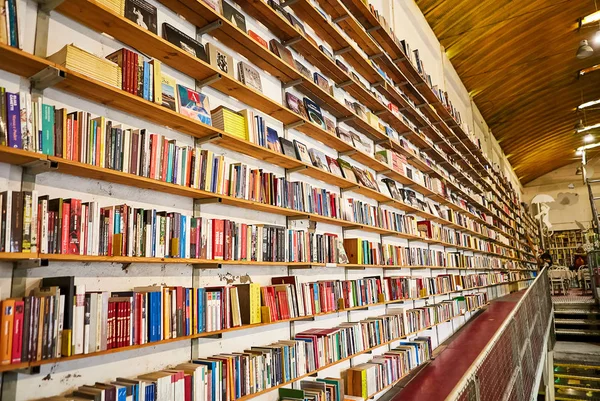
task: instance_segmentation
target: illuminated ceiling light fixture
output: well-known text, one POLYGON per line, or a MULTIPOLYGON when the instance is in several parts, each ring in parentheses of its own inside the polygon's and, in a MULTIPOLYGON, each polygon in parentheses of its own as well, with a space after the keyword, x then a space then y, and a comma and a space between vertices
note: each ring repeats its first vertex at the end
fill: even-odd
POLYGON ((594 140, 594 136, 590 134, 584 136, 583 140, 585 143, 589 143, 593 141, 594 140))
POLYGON ((581 156, 583 155, 583 151, 581 150, 577 150, 575 153, 576 156, 581 156))
POLYGON ((585 127, 581 119, 580 119, 576 125, 575 124, 574 128, 576 132, 580 132, 585 129, 585 127))
POLYGON ((579 47, 577 51, 576 56, 578 59, 584 59, 592 55, 594 51, 592 47, 589 45, 587 40, 581 40, 580 43, 579 47))
POLYGON ((583 26, 591 24, 600 21, 600 11, 597 11, 593 13, 588 15, 581 19, 580 24, 580 26, 583 26))
POLYGON ((600 99, 596 99, 598 100, 595 100, 583 103, 578 106, 577 109, 580 110, 594 106, 598 104, 600 104, 600 99))
POLYGON ((577 132, 583 132, 598 128, 600 128, 600 123, 596 123, 598 124, 589 125, 591 126, 586 126, 581 129, 577 129, 577 132))

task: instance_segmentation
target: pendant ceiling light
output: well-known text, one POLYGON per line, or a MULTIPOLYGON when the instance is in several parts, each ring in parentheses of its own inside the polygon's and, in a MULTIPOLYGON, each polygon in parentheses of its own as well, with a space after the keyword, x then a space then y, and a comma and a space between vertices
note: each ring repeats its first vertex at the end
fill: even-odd
POLYGON ((576 132, 579 132, 585 129, 585 127, 582 121, 583 120, 579 120, 577 124, 576 124, 574 128, 576 132))
POLYGON ((592 47, 589 45, 587 40, 580 40, 580 45, 577 51, 576 57, 579 59, 583 59, 588 57, 592 55, 594 51, 592 47))

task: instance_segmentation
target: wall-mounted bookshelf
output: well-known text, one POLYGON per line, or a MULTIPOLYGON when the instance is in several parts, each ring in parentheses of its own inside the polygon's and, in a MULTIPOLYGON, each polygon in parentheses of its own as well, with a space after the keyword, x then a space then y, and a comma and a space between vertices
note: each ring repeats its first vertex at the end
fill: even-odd
MULTIPOLYGON (((37 13, 77 27, 75 43, 101 38, 109 45, 82 49, 100 60, 123 45, 140 61, 155 60, 170 74, 196 83, 194 89, 239 114, 249 110, 277 131, 276 137, 305 142, 311 147, 374 178, 368 183, 250 138, 257 120, 245 123, 246 135, 206 123, 157 103, 155 99, 94 78, 96 72, 51 62, 41 54, 0 43, 0 70, 30 81, 27 90, 10 88, 37 119, 46 106, 120 125, 113 112, 122 113, 135 122, 113 135, 132 135, 145 130, 144 124, 161 129, 159 151, 156 161, 171 173, 144 173, 142 160, 123 168, 124 161, 134 159, 133 145, 111 141, 110 162, 99 163, 94 140, 106 125, 93 126, 85 150, 73 157, 46 148, 46 131, 30 143, 16 147, 0 142, 0 168, 8 166, 22 174, 21 181, 0 189, 0 201, 17 193, 39 199, 37 213, 26 202, 23 210, 41 230, 34 249, 13 250, 12 237, 0 249, 0 263, 10 266, 17 276, 37 266, 43 270, 36 282, 13 279, 9 296, 2 294, 4 302, 35 297, 45 274, 68 270, 76 283, 82 265, 106 269, 119 264, 124 272, 138 265, 149 275, 190 266, 188 286, 175 285, 160 302, 181 302, 179 291, 233 291, 232 283, 222 284, 224 275, 244 269, 295 278, 298 286, 280 283, 282 304, 268 304, 270 295, 260 293, 250 312, 260 314, 257 322, 234 325, 233 314, 251 307, 244 302, 222 301, 223 329, 192 330, 193 323, 209 317, 209 312, 190 313, 185 333, 135 344, 136 330, 152 329, 151 318, 180 328, 184 324, 166 310, 121 328, 124 343, 114 348, 82 352, 75 344, 65 356, 56 351, 60 317, 48 312, 42 331, 53 321, 58 328, 43 341, 44 355, 17 358, 4 348, 0 372, 16 378, 23 372, 35 373, 52 365, 67 369, 75 361, 91 366, 129 352, 141 352, 149 358, 166 344, 189 348, 193 361, 211 353, 202 349, 202 341, 223 341, 223 352, 243 352, 245 339, 255 329, 280 333, 281 327, 289 327, 289 334, 276 340, 298 350, 302 343, 297 336, 307 322, 319 323, 330 331, 351 329, 326 319, 382 319, 382 314, 400 313, 402 333, 312 369, 298 367, 290 377, 234 397, 240 401, 261 396, 337 368, 346 370, 364 355, 424 336, 435 338, 432 347, 497 297, 528 286, 536 275, 535 260, 528 238, 537 237, 528 216, 520 209, 514 189, 491 165, 446 97, 442 99, 425 72, 421 70, 369 5, 357 0, 292 0, 283 5, 255 0, 242 0, 231 8, 247 19, 248 30, 202 0, 158 0, 156 14, 202 44, 222 47, 237 60, 249 62, 265 82, 264 91, 196 55, 165 38, 162 25, 156 33, 131 21, 117 0, 66 0, 41 7, 37 13), (79 231, 91 236, 100 218, 100 245, 90 242, 95 249, 41 251, 41 246, 60 247, 43 202, 63 199, 59 189, 36 184, 59 175, 64 182, 109 184, 133 192, 151 193, 150 199, 116 199, 109 204, 84 189, 65 187, 87 207, 88 215, 75 215, 91 224, 79 231), (234 256, 191 257, 192 234, 200 240, 222 237, 234 256), (312 100, 334 126, 321 125, 289 106, 286 93, 312 100), (92 214, 92 204, 116 213, 123 204, 137 213, 137 203, 160 220, 126 219, 122 215, 92 214), (313 295, 326 311, 273 319, 271 313, 287 314, 313 295), (223 220, 241 233, 267 232, 270 225, 280 227, 286 238, 220 232, 212 225, 223 220), (305 288, 331 282, 331 288, 359 288, 353 299, 341 293, 307 295, 305 288), (273 39, 292 52, 290 58, 281 57, 253 35, 273 39), (404 280, 412 295, 391 297, 391 279, 404 280), (168 213, 160 198, 175 196, 187 202, 181 209, 177 201, 168 213), (327 250, 304 243, 297 236, 313 242, 327 238, 327 250), (202 184, 181 177, 188 170, 203 178, 202 184), (104 106, 104 114, 87 112, 85 104, 104 106), (412 327, 411 313, 422 317, 427 323, 412 327), (185 226, 189 220, 209 221, 208 226, 185 226), (175 224, 164 234, 156 220, 175 224), (250 252, 272 252, 273 259, 256 257, 250 252), (259 189, 245 193, 240 189, 251 182, 259 189), (344 241, 357 238, 361 241, 356 249, 344 241), (403 196, 398 196, 385 184, 391 181, 403 196), (319 73, 328 85, 320 83, 310 73, 319 73), (252 215, 252 219, 229 217, 238 213, 252 215), (120 246, 104 248, 103 238, 120 246), (349 142, 340 131, 356 134, 349 142), (241 256, 246 238, 249 255, 241 256), (240 341, 233 349, 229 337, 240 341), (160 248, 175 256, 160 255, 160 248), (308 76, 298 65, 308 66, 308 76)), ((99 293, 120 299, 124 319, 150 300, 135 301, 140 293, 123 283, 119 291, 82 291, 86 300, 99 293)), ((53 141, 71 140, 54 121, 48 132, 53 141)), ((60 296, 56 293, 42 297, 60 309, 60 296)), ((402 379, 403 375, 368 396, 374 398, 402 379)), ((184 300, 193 311, 202 303, 191 296, 184 300)), ((135 281, 156 288, 156 284, 137 274, 135 281)), ((138 87, 157 87, 149 76, 138 87)), ((32 227, 23 225, 23 234, 31 240, 32 227)), ((270 281, 259 284, 260 291, 277 285, 270 281)), ((132 74, 123 63, 121 77, 132 74)), ((17 383, 15 391, 32 396, 17 383)), ((74 220, 67 214, 65 220, 69 230, 74 220)), ((74 317, 69 326, 85 325, 74 317)), ((98 316, 109 312, 96 305, 98 316)), ((6 85, 0 72, 0 87, 6 85)))

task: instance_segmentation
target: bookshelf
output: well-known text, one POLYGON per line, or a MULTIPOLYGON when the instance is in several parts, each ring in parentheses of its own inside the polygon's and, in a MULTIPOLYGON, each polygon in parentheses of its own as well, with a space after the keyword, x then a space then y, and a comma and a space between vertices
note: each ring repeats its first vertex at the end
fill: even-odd
MULTIPOLYGON (((242 351, 233 341, 246 342, 247 333, 255 329, 275 332, 272 341, 291 338, 305 323, 316 322, 326 327, 336 326, 333 318, 352 321, 352 313, 383 314, 388 305, 397 304, 412 310, 466 295, 484 292, 493 298, 532 280, 534 270, 524 236, 531 230, 514 201, 514 193, 489 166, 489 161, 431 89, 395 41, 363 2, 327 0, 320 5, 332 18, 325 18, 309 0, 292 1, 289 8, 362 78, 352 76, 324 54, 316 44, 262 0, 243 0, 238 5, 249 17, 261 22, 252 29, 276 38, 295 51, 306 64, 316 68, 342 90, 418 149, 403 145, 363 119, 333 93, 329 93, 200 0, 159 0, 157 12, 167 14, 170 23, 175 13, 184 18, 177 27, 207 37, 277 80, 277 90, 257 91, 122 16, 99 0, 64 0, 51 13, 82 29, 75 36, 109 41, 109 48, 126 46, 163 63, 169 73, 195 82, 197 89, 236 105, 242 104, 267 116, 285 136, 298 137, 314 146, 388 178, 455 213, 446 218, 373 189, 197 121, 159 105, 22 50, 0 43, 0 70, 30 80, 32 87, 51 102, 66 103, 70 109, 87 111, 85 105, 96 104, 125 114, 138 126, 164 127, 166 137, 224 152, 235 160, 259 160, 261 168, 274 170, 274 174, 309 182, 316 187, 337 190, 341 198, 352 197, 378 208, 436 223, 467 239, 449 241, 393 229, 379 223, 369 224, 275 205, 173 183, 55 156, 0 145, 0 171, 4 165, 20 167, 23 174, 39 176, 42 188, 55 177, 83 188, 67 188, 86 200, 85 183, 103 183, 119 187, 118 194, 141 192, 153 194, 142 202, 164 206, 163 197, 182 199, 182 209, 194 210, 193 215, 226 216, 247 212, 255 223, 325 228, 343 238, 361 236, 371 241, 443 252, 457 252, 472 257, 476 267, 429 264, 359 264, 295 262, 259 262, 242 260, 24 253, 0 253, 0 261, 15 271, 30 270, 27 261, 44 266, 41 275, 57 270, 75 276, 88 274, 79 268, 90 265, 104 270, 120 264, 125 276, 132 265, 148 269, 135 277, 138 284, 149 284, 155 269, 176 270, 189 266, 188 277, 194 288, 220 284, 222 272, 240 275, 248 268, 253 274, 294 275, 312 280, 322 275, 340 280, 369 276, 435 277, 439 273, 466 275, 501 272, 503 281, 411 298, 385 301, 306 316, 229 328, 89 353, 0 366, 0 372, 11 375, 19 371, 59 365, 67 373, 75 360, 91 367, 121 353, 143 350, 146 365, 153 365, 156 349, 169 344, 191 351, 193 359, 210 353, 202 347, 217 340, 224 353, 242 351), (294 91, 311 98, 331 117, 380 147, 403 155, 412 168, 439 180, 455 197, 442 194, 425 182, 392 169, 389 165, 285 107, 285 91, 294 91), (402 111, 402 116, 389 109, 384 98, 402 111), (382 77, 370 58, 398 87, 382 77), (38 78, 49 74, 57 79, 50 83, 38 78), (87 102, 80 106, 64 93, 87 102), (279 327, 289 325, 289 333, 282 333, 279 327), (236 340, 223 339, 225 334, 236 340)), ((485 304, 339 360, 264 390, 240 398, 275 399, 274 390, 338 367, 337 376, 358 357, 424 332, 440 341, 455 330, 485 304)), ((112 380, 113 372, 102 372, 97 380, 112 380)), ((73 387, 68 382, 52 389, 67 391, 73 387)), ((139 200, 116 197, 114 204, 139 200)), ((167 363, 185 362, 173 354, 167 363)), ((20 296, 13 281, 11 296, 20 296)), ((380 396, 392 383, 369 398, 380 396)), ((51 194, 61 196, 59 187, 51 194)), ((0 86, 5 85, 0 72, 0 86)))

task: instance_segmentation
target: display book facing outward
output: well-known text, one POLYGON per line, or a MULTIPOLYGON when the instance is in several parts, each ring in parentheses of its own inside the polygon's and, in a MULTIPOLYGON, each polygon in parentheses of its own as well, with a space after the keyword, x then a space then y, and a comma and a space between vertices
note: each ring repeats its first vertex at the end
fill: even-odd
MULTIPOLYGON (((11 217, 16 216, 8 232, 4 229, 4 246, 9 243, 8 252, 22 253, 27 249, 32 252, 78 255, 92 255, 96 253, 114 256, 135 255, 166 257, 192 258, 192 254, 201 256, 204 249, 207 253, 207 259, 221 260, 221 245, 224 260, 227 248, 231 254, 229 260, 249 260, 258 262, 273 261, 312 261, 314 256, 317 260, 332 260, 336 263, 344 263, 340 258, 340 247, 341 239, 323 242, 317 249, 325 249, 325 243, 329 244, 330 251, 315 256, 310 245, 313 233, 293 231, 286 228, 272 228, 275 232, 264 241, 266 229, 262 227, 262 241, 253 248, 252 243, 260 238, 259 227, 245 226, 228 220, 219 220, 217 226, 224 223, 223 233, 216 229, 214 219, 205 219, 165 212, 154 210, 141 210, 124 205, 99 208, 91 202, 82 202, 75 199, 48 199, 33 193, 6 192, 2 199, 23 203, 22 209, 11 204, 11 217), (283 255, 276 252, 269 252, 269 245, 278 240, 281 230, 286 239, 285 244, 292 244, 283 255), (100 218, 85 219, 93 227, 82 225, 84 216, 96 216, 104 216, 100 224, 100 218), (52 201, 62 206, 52 215, 49 205, 52 201), (200 236, 203 232, 213 237, 205 240, 200 236), (38 205, 37 218, 33 218, 35 206, 38 205), (228 237, 225 233, 227 226, 232 231, 228 237), (213 252, 208 253, 209 243, 213 252), (191 229, 194 220, 196 230, 191 229), (229 245, 225 238, 231 239, 229 245), (14 233, 17 239, 12 241, 14 233), (246 238, 246 247, 242 245, 246 238), (246 250, 245 259, 242 254, 246 250), (37 202, 32 201, 37 196, 37 202)), ((156 334, 157 326, 163 329, 160 337, 153 337, 154 342, 170 338, 189 337, 203 333, 200 321, 225 323, 225 327, 211 325, 207 332, 240 326, 242 312, 241 293, 228 287, 217 289, 204 288, 205 293, 201 295, 200 289, 178 287, 172 288, 134 288, 131 292, 87 293, 81 286, 62 284, 64 288, 73 286, 72 295, 65 289, 66 296, 61 290, 61 284, 41 283, 38 291, 21 300, 7 300, 2 310, 19 312, 20 319, 15 316, 11 332, 13 336, 15 327, 23 327, 19 320, 26 318, 25 307, 29 304, 28 318, 30 323, 40 316, 40 304, 44 305, 42 325, 38 319, 37 331, 41 328, 41 345, 33 356, 34 333, 22 334, 21 339, 25 338, 28 348, 26 360, 33 361, 40 359, 60 357, 81 352, 93 352, 130 346, 150 340, 148 332, 156 334), (87 337, 85 327, 81 331, 81 309, 93 308, 96 312, 95 330, 88 330, 87 337), (68 298, 72 298, 73 312, 71 319, 71 339, 65 338, 68 332, 65 308, 69 303, 68 298), (98 333, 98 328, 104 326, 98 323, 111 318, 111 309, 113 322, 110 326, 111 335, 98 333), (137 317, 144 304, 149 305, 145 322, 137 317), (199 305, 205 302, 207 310, 209 299, 206 292, 210 294, 211 309, 203 314, 199 305), (58 336, 60 324, 63 324, 62 335, 58 336), (189 303, 190 309, 183 313, 184 306, 189 303), (161 312, 161 306, 163 314, 157 318, 156 311, 161 312), (175 308, 176 313, 164 313, 175 308), (170 305, 171 309, 164 310, 164 305, 170 305), (158 296, 150 293, 161 294, 157 305, 158 296), (238 302, 233 301, 238 296, 238 302), (62 323, 60 316, 62 310, 62 323)), ((7 133, 25 132, 25 136, 7 136, 6 141, 9 146, 43 154, 141 176, 179 185, 200 188, 204 190, 229 196, 235 193, 247 200, 252 187, 247 188, 244 184, 249 182, 238 178, 250 176, 248 172, 241 173, 243 165, 235 166, 239 171, 229 168, 229 174, 224 174, 219 178, 220 171, 228 168, 215 167, 222 163, 214 155, 210 158, 200 150, 183 148, 165 138, 148 136, 148 148, 142 148, 142 132, 136 132, 128 127, 112 127, 106 130, 107 122, 101 117, 93 118, 80 111, 69 117, 65 110, 58 112, 42 102, 30 101, 25 94, 25 112, 29 107, 32 118, 26 118, 25 130, 21 127, 17 130, 15 120, 6 120, 7 133), (216 172, 211 179, 200 182, 198 176, 207 177, 198 173, 210 159, 212 163, 211 168, 216 172), (109 149, 101 149, 109 143, 109 149), (142 153, 146 158, 142 164, 142 153), (56 146, 60 139, 62 146, 56 146), (14 146, 21 139, 20 145, 14 146), (137 145, 131 144, 137 140, 137 145)), ((382 335, 375 343, 347 349, 345 355, 332 352, 322 361, 310 354, 311 348, 306 343, 322 341, 339 341, 340 332, 332 329, 322 329, 330 333, 299 333, 294 340, 288 340, 266 347, 269 353, 248 351, 246 355, 234 355, 207 362, 196 375, 196 367, 191 364, 181 365, 171 372, 160 372, 133 379, 117 378, 113 384, 85 386, 76 390, 75 396, 95 396, 103 394, 143 391, 145 399, 160 399, 168 393, 183 398, 192 392, 196 396, 204 395, 205 399, 237 399, 289 381, 369 348, 412 333, 423 328, 438 324, 467 310, 485 305, 487 299, 482 295, 468 295, 464 301, 457 299, 417 311, 408 309, 401 314, 403 324, 415 328, 382 335), (241 366, 251 372, 271 361, 285 360, 290 351, 304 359, 301 364, 296 359, 296 366, 286 365, 269 377, 264 377, 254 383, 242 383, 239 378, 244 376, 241 366), (219 389, 217 379, 232 372, 232 384, 219 389), (464 302, 468 306, 461 307, 459 302, 464 302), (206 390, 200 391, 201 385, 206 390)), ((342 165, 338 170, 323 150, 302 148, 301 144, 285 142, 285 135, 272 130, 260 115, 249 118, 238 111, 226 108, 210 111, 207 96, 199 91, 179 85, 160 73, 160 63, 135 60, 135 56, 122 50, 113 57, 115 65, 104 64, 105 68, 92 77, 148 101, 154 101, 201 123, 212 125, 232 135, 256 143, 273 151, 304 161, 308 164, 335 174, 339 171, 346 180, 342 165), (161 76, 160 85, 156 84, 156 76, 161 76)), ((350 308, 421 296, 422 292, 408 284, 407 297, 394 299, 384 294, 389 284, 384 284, 381 278, 363 278, 364 283, 334 282, 330 285, 320 284, 323 288, 318 309, 311 310, 312 314, 325 313, 342 308, 350 308), (354 286, 368 285, 367 300, 340 296, 345 290, 355 293, 354 286)), ((296 287, 289 283, 274 284, 261 292, 261 322, 287 320, 302 316, 299 311, 300 306, 294 303, 294 293, 297 302, 302 299, 296 287)), ((218 60, 214 62, 224 73, 235 72, 229 59, 220 50, 199 48, 192 38, 181 36, 182 33, 163 25, 163 35, 171 42, 165 31, 172 33, 181 47, 191 54, 208 62, 210 56, 218 60)), ((153 33, 157 33, 156 22, 152 23, 152 8, 145 3, 132 2, 123 6, 117 4, 114 9, 153 33), (143 16, 132 19, 137 13, 132 5, 144 8, 138 12, 143 16), (144 18, 142 11, 151 13, 144 18)), ((330 125, 317 104, 308 97, 298 103, 306 110, 307 120, 321 127, 325 133, 330 125)), ((256 68, 248 64, 239 63, 237 71, 243 84, 257 91, 261 91, 260 74, 256 68)), ((370 244, 363 243, 361 250, 369 250, 361 255, 361 264, 383 264, 383 254, 370 244)), ((370 170, 352 171, 361 185, 379 192, 381 187, 370 170)), ((261 185, 263 175, 261 171, 253 182, 257 184, 260 199, 277 199, 279 192, 269 185, 267 190, 261 185)), ((236 21, 236 26, 244 30, 242 21, 231 5, 225 3, 216 7, 223 7, 224 14, 236 21)), ((77 71, 77 66, 69 63, 69 52, 79 54, 72 47, 66 46, 64 61, 55 56, 53 61, 77 71)), ((367 388, 353 389, 361 396, 383 388, 378 384, 372 384, 371 379, 367 388)), ((16 352, 4 350, 2 362, 5 363, 4 355, 9 354, 11 363, 15 363, 19 358, 22 362, 25 353, 21 351, 21 359, 16 352)), ((313 77, 320 88, 326 88, 323 75, 313 77)), ((353 139, 353 146, 360 147, 364 141, 357 135, 358 143, 353 139)), ((354 219, 362 219, 361 214, 352 207, 354 219)), ((449 291, 434 289, 432 293, 428 290, 422 294, 444 293, 449 291)), ((248 312, 248 316, 256 316, 257 301, 252 304, 254 313, 248 312)), ((402 373, 409 366, 396 361, 402 373)), ((378 376, 370 368, 366 370, 370 378, 378 376)), ((370 212, 372 220, 379 221, 378 213, 370 212)), ((384 386, 399 378, 401 374, 388 379, 384 386)), ((335 203, 325 203, 325 208, 335 209, 335 203)), ((402 254, 402 250, 393 249, 390 254, 402 254)), ((423 238, 431 237, 432 228, 428 226, 429 232, 423 238)), ((434 210, 428 207, 428 214, 435 216, 434 210)), ((415 358, 406 350, 407 355, 402 358, 415 358)), ((259 323, 255 317, 253 321, 247 320, 252 324, 259 323)), ((313 294, 322 291, 313 287, 313 294)), ((64 281, 75 280, 63 276, 64 281)), ((272 200, 261 201, 272 205, 272 200)), ((382 226, 379 222, 369 226, 382 226)), ((303 116, 302 109, 298 109, 299 115, 303 116)), ((277 246, 270 245, 272 251, 277 246)), ((299 287, 304 291, 309 287, 299 287)), ((349 244, 350 248, 355 249, 353 244, 349 244)), ((361 147, 361 151, 370 151, 361 147)), ((388 283, 391 278, 385 278, 388 283)), ((5 319, 10 320, 10 315, 5 319)))

